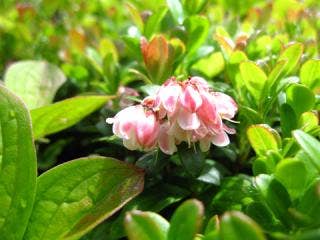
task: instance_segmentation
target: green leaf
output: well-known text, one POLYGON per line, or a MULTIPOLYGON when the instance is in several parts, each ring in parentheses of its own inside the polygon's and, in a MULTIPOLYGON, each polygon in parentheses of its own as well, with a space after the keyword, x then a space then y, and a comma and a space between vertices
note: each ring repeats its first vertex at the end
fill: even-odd
POLYGON ((305 151, 312 161, 314 165, 320 173, 320 142, 316 139, 308 134, 300 130, 295 130, 293 133, 293 135, 296 140, 302 149, 305 151))
POLYGON ((308 173, 305 165, 302 161, 295 159, 284 159, 278 164, 276 168, 275 175, 276 179, 280 181, 286 188, 293 200, 299 197, 304 191, 306 186, 307 176, 308 173))
POLYGON ((200 176, 199 175, 203 169, 205 161, 203 154, 200 149, 198 145, 193 146, 195 147, 190 147, 183 143, 184 144, 180 144, 178 153, 179 155, 180 160, 187 173, 194 177, 200 176))
POLYGON ((291 222, 291 218, 288 212, 288 210, 291 205, 290 197, 288 193, 281 183, 269 175, 261 174, 255 178, 255 182, 256 186, 264 200, 273 212, 278 219, 286 226, 290 226, 291 222))
POLYGON ((255 63, 251 62, 244 62, 240 64, 240 70, 241 76, 244 82, 246 87, 250 93, 255 99, 257 103, 260 101, 262 91, 267 80, 267 76, 266 75, 261 68, 258 67, 255 63))
POLYGON ((90 157, 71 161, 56 167, 46 172, 38 178, 37 190, 34 207, 24 239, 45 239, 49 240, 62 239, 77 239, 117 211, 131 199, 141 192, 143 187, 143 173, 139 170, 129 165, 111 158, 97 157, 90 157))
POLYGON ((187 53, 189 56, 196 52, 200 46, 204 43, 207 38, 209 32, 209 28, 210 24, 207 18, 202 16, 196 15, 195 15, 188 18, 184 21, 184 25, 186 28, 188 34, 186 35, 188 36, 186 45, 187 53))
POLYGON ((178 0, 166 0, 167 4, 172 15, 174 19, 178 24, 182 24, 184 19, 184 15, 182 6, 180 1, 178 0))
POLYGON ((315 101, 315 97, 312 91, 306 87, 302 85, 296 84, 292 84, 287 88, 286 93, 286 100, 289 105, 293 108, 297 116, 300 116, 301 114, 310 110, 314 107, 315 101))
POLYGON ((107 96, 80 96, 61 101, 50 105, 32 110, 31 112, 33 127, 34 137, 38 139, 47 135, 60 131, 69 127, 73 125, 88 115, 102 106, 107 101, 111 98, 107 96))
POLYGON ((301 83, 307 86, 311 89, 314 90, 320 87, 320 60, 310 60, 305 63, 302 66, 300 70, 300 77, 301 83))
POLYGON ((316 179, 304 193, 297 207, 297 210, 301 212, 303 214, 308 216, 309 224, 315 225, 315 226, 320 224, 319 214, 320 212, 320 178, 316 179))
POLYGON ((129 240, 166 240, 167 233, 169 228, 169 223, 164 218, 157 214, 152 212, 143 212, 135 210, 136 211, 128 212, 125 218, 125 227, 129 240))
POLYGON ((271 150, 278 151, 279 144, 275 130, 274 130, 267 125, 261 124, 257 124, 259 125, 253 125, 248 128, 247 133, 248 138, 251 145, 255 151, 258 155, 265 155, 267 151, 271 150))
POLYGON ((131 18, 135 25, 137 26, 141 33, 142 33, 142 32, 144 28, 144 23, 139 11, 134 5, 128 2, 126 2, 126 6, 129 11, 129 12, 131 16, 131 18))
POLYGON ((206 57, 207 58, 202 58, 192 66, 192 70, 200 71, 210 78, 211 78, 217 75, 223 71, 225 67, 225 61, 221 52, 215 52, 206 57))
POLYGON ((5 85, 12 91, 20 97, 21 97, 30 110, 32 109, 50 104, 53 100, 56 92, 59 88, 66 80, 66 78, 61 70, 56 66, 44 61, 21 61, 11 65, 7 70, 4 77, 5 85))
POLYGON ((294 43, 285 49, 280 56, 278 60, 278 62, 284 61, 286 62, 285 66, 284 75, 286 75, 291 74, 297 65, 302 55, 303 51, 303 45, 300 43, 294 43))
POLYGON ((266 239, 262 231, 258 225, 250 218, 242 213, 240 212, 234 211, 232 212, 228 212, 223 215, 221 221, 221 228, 220 233, 221 239, 230 240, 243 240, 244 235, 246 239, 255 240, 262 240, 266 239))
POLYGON ((127 204, 121 211, 120 215, 113 221, 111 219, 106 222, 108 224, 109 222, 109 227, 106 231, 106 235, 111 239, 118 239, 122 237, 125 237, 125 233, 123 227, 123 223, 126 211, 137 210, 158 212, 164 209, 168 206, 181 200, 186 197, 190 193, 185 190, 179 187, 172 185, 165 184, 161 183, 162 184, 153 185, 150 189, 145 189, 143 193, 142 193, 127 204))
POLYGON ((162 7, 164 8, 161 8, 156 12, 151 15, 148 19, 145 25, 144 34, 147 38, 149 38, 159 30, 161 23, 166 14, 168 10, 166 7, 162 7))
POLYGON ((170 221, 170 226, 168 234, 167 240, 193 240, 196 235, 199 231, 201 227, 204 211, 202 203, 195 199, 191 199, 186 201, 176 209, 170 221))
POLYGON ((204 7, 207 4, 208 0, 182 0, 183 7, 186 12, 190 14, 190 15, 199 13, 204 7))
POLYGON ((35 148, 33 143, 31 125, 31 121, 29 113, 22 101, 0 84, 0 239, 21 239, 26 228, 27 223, 31 213, 34 199, 36 184, 36 159, 35 148))
POLYGON ((291 131, 297 129, 298 125, 297 115, 296 114, 294 110, 289 104, 285 103, 280 106, 280 122, 282 133, 284 137, 290 137, 291 135, 291 131))
POLYGON ((304 112, 300 117, 298 124, 300 128, 306 132, 310 131, 318 127, 319 126, 319 122, 318 115, 316 112, 304 112))

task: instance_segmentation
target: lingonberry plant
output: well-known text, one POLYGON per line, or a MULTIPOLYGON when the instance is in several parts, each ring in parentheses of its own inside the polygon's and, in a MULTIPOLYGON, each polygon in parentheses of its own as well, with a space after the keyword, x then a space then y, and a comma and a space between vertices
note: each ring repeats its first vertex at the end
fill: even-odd
POLYGON ((320 240, 320 129, 319 125, 320 53, 320 4, 318 0, 253 0, 243 1, 213 0, 103 1, 99 0, 29 1, 7 0, 0 3, 0 240, 56 240, 60 239, 107 240, 127 239, 132 240, 285 240, 320 240))

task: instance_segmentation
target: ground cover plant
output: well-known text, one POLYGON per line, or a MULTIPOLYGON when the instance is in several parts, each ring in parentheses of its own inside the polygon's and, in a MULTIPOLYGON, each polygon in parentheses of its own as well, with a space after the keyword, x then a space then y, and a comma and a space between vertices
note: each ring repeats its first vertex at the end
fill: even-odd
POLYGON ((155 240, 259 240, 267 239, 312 240, 320 239, 320 137, 319 116, 320 62, 319 58, 320 28, 320 3, 316 0, 275 0, 271 1, 189 0, 130 1, 102 0, 39 0, 21 1, 7 0, 0 3, 0 240, 108 239, 155 240))

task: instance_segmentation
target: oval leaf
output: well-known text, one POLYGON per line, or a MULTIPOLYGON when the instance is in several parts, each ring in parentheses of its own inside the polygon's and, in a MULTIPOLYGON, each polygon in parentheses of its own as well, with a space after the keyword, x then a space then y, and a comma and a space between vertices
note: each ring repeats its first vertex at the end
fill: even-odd
POLYGON ((36 158, 32 135, 30 115, 22 101, 15 96, 0 84, 0 239, 21 239, 26 228, 27 223, 31 213, 35 193, 36 181, 36 158))
POLYGON ((284 61, 286 62, 285 65, 284 75, 286 75, 290 74, 294 70, 298 63, 302 55, 303 51, 303 45, 300 43, 295 43, 286 48, 279 57, 278 62, 284 61))
POLYGON ((44 61, 22 61, 13 64, 8 68, 6 72, 4 77, 5 85, 16 94, 21 97, 28 107, 30 109, 32 109, 46 105, 51 103, 58 89, 66 80, 66 78, 61 70, 56 66, 44 61))
POLYGON ((170 222, 170 226, 168 234, 168 240, 193 240, 196 235, 200 229, 202 222, 204 211, 202 203, 194 199, 192 199, 185 202, 180 206, 176 210, 173 215, 170 222))
POLYGON ((250 93, 255 99, 258 103, 260 100, 263 89, 266 81, 267 81, 267 77, 266 75, 261 68, 258 67, 255 63, 251 62, 243 62, 240 66, 240 70, 241 76, 244 82, 246 87, 250 93))
POLYGON ((34 137, 38 139, 47 135, 60 131, 69 127, 73 125, 88 115, 102 106, 111 97, 105 96, 80 96, 61 101, 50 105, 32 110, 31 112, 33 127, 34 137))
POLYGON ((221 239, 232 240, 243 240, 244 235, 246 239, 255 240, 262 240, 266 239, 261 229, 260 228, 252 219, 240 212, 232 211, 234 212, 228 212, 223 215, 221 221, 221 229, 220 233, 221 239))
POLYGON ((262 155, 266 154, 267 151, 272 150, 277 151, 278 149, 278 141, 274 133, 275 131, 268 126, 266 125, 260 124, 258 125, 253 125, 248 128, 247 133, 248 138, 251 145, 255 151, 258 155, 262 155))
POLYGON ((128 235, 129 240, 166 240, 167 232, 169 228, 169 223, 164 218, 157 214, 152 212, 142 212, 138 210, 127 213, 125 220, 125 228, 128 235))
POLYGON ((143 185, 143 173, 139 170, 122 162, 110 158, 98 157, 92 157, 72 161, 58 166, 48 171, 39 177, 37 185, 37 191, 33 210, 27 230, 25 235, 25 239, 45 239, 49 240, 60 239, 73 239, 78 238, 109 217, 131 199, 142 191, 143 185))
POLYGON ((304 84, 313 90, 320 87, 320 60, 310 60, 303 64, 302 68, 301 66, 300 75, 300 79, 302 84, 304 84))
POLYGON ((296 140, 302 149, 305 151, 312 161, 312 162, 319 172, 320 172, 320 144, 318 140, 306 133, 300 130, 295 130, 293 133, 293 135, 296 140))
POLYGON ((292 198, 296 198, 298 197, 304 192, 307 179, 307 175, 308 173, 305 165, 302 161, 294 159, 284 159, 278 164, 276 168, 275 175, 276 179, 278 180, 285 186, 292 198))
POLYGON ((286 100, 287 102, 292 108, 295 112, 297 116, 300 116, 301 114, 310 110, 314 107, 315 101, 316 101, 315 96, 312 91, 308 88, 302 85, 296 84, 292 84, 287 88, 286 93, 286 100))

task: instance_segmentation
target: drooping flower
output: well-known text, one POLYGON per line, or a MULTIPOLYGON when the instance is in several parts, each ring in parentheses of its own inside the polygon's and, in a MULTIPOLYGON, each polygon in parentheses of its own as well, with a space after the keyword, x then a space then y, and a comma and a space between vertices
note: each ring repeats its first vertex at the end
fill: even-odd
POLYGON ((149 111, 144 109, 143 105, 137 105, 128 107, 122 110, 113 118, 108 118, 107 123, 113 124, 113 131, 115 135, 123 139, 124 146, 131 150, 137 150, 137 149, 146 151, 150 150, 156 146, 160 126, 153 111, 149 111))
POLYGON ((223 120, 231 120, 235 115, 237 111, 237 105, 233 99, 226 94, 212 91, 206 81, 200 77, 192 77, 182 82, 177 81, 173 76, 163 84, 155 96, 150 96, 145 98, 140 105, 127 108, 118 113, 113 119, 107 122, 114 124, 113 129, 114 133, 123 139, 124 145, 130 149, 138 149, 149 150, 157 146, 166 154, 172 154, 177 151, 177 146, 182 142, 186 142, 189 144, 199 142, 201 151, 208 151, 211 144, 218 146, 227 146, 230 142, 228 134, 234 134, 235 130, 224 124, 223 120))

